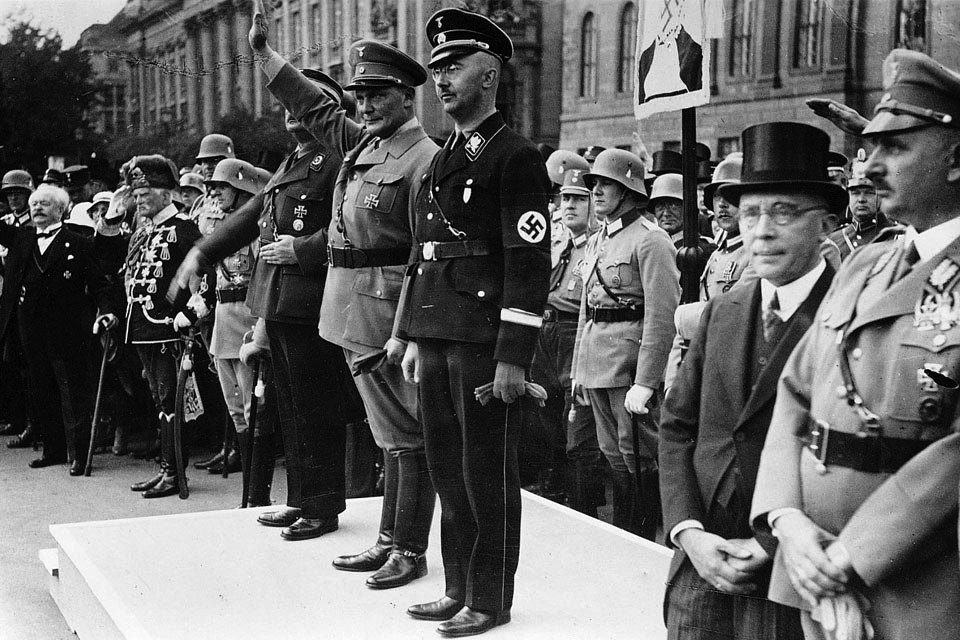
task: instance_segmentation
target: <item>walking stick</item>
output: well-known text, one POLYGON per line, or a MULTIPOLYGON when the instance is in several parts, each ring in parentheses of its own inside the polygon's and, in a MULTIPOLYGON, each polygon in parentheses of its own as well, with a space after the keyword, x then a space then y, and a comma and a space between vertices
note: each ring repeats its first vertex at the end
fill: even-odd
POLYGON ((175 402, 173 433, 176 466, 179 488, 179 499, 186 499, 190 496, 185 473, 182 446, 182 433, 185 389, 187 380, 193 367, 192 352, 196 331, 192 326, 185 341, 184 349, 178 374, 175 402))
POLYGON ((250 409, 250 416, 248 422, 248 436, 245 450, 241 454, 247 459, 247 473, 243 475, 242 484, 242 497, 241 508, 247 508, 248 504, 251 477, 253 473, 253 463, 255 452, 255 431, 257 422, 258 400, 263 394, 263 383, 260 378, 261 368, 261 359, 257 357, 253 365, 253 377, 255 385, 251 398, 250 409))
POLYGON ((90 477, 92 469, 92 460, 97 432, 96 431, 99 420, 101 401, 104 383, 106 366, 109 356, 110 334, 110 330, 103 327, 101 332, 100 339, 102 350, 102 358, 99 373, 98 385, 95 400, 94 409, 91 421, 90 436, 84 473, 84 477, 90 477))

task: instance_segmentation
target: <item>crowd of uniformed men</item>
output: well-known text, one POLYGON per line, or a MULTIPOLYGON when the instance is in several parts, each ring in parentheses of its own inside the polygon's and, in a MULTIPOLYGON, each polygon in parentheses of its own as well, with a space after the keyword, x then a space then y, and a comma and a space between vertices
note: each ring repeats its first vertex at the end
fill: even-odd
MULTIPOLYGON (((212 360, 236 443, 200 466, 241 464, 246 505, 269 506, 276 438, 285 458, 287 504, 257 518, 292 541, 336 531, 351 476, 369 474, 371 448, 354 426, 365 422, 380 453, 384 497, 378 537, 366 551, 332 560, 338 570, 366 572, 370 588, 399 587, 423 575, 434 502, 440 497, 445 592, 440 599, 408 608, 410 617, 438 621, 441 635, 473 635, 509 621, 519 554, 521 485, 593 517, 611 494, 613 525, 677 548, 667 581, 665 618, 671 638, 957 638, 960 601, 956 527, 958 482, 957 404, 960 368, 960 76, 920 53, 895 50, 884 63, 884 96, 870 121, 835 101, 810 101, 813 110, 874 149, 848 162, 818 127, 790 122, 761 123, 742 132, 742 150, 714 163, 706 145, 697 145, 700 218, 687 259, 700 264, 697 290, 682 292, 677 250, 685 247, 681 154, 658 150, 648 162, 630 151, 592 147, 585 154, 539 149, 507 127, 494 105, 502 64, 513 55, 511 39, 488 18, 444 8, 425 25, 432 50, 427 69, 389 44, 361 39, 349 49, 354 76, 344 88, 320 71, 294 68, 271 48, 262 14, 255 10, 249 41, 273 94, 284 107, 296 148, 272 174, 236 157, 233 140, 216 132, 201 139, 194 167, 179 169, 162 155, 137 155, 122 166, 120 187, 89 180, 82 167, 47 172, 37 186, 27 171, 11 170, 2 177, 4 277, 0 308, 3 408, 15 446, 43 445, 31 468, 70 463, 69 475, 82 475, 89 460, 92 421, 101 437, 103 382, 159 433, 159 472, 131 488, 149 498, 186 494, 187 438, 182 424, 217 403, 191 362, 212 360), (414 115, 414 95, 430 76, 455 132, 438 147, 414 115), (348 116, 344 91, 354 92, 356 115, 348 116)), ((123 447, 124 418, 114 416, 115 454, 123 447)))

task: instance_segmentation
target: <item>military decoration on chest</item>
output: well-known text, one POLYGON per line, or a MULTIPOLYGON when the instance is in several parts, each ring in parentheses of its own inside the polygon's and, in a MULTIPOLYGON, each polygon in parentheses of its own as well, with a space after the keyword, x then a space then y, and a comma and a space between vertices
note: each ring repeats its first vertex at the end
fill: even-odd
POLYGON ((298 231, 302 231, 304 227, 304 223, 303 218, 306 217, 308 211, 305 205, 299 204, 294 208, 293 213, 296 219, 292 223, 294 230, 298 231))
POLYGON ((960 279, 960 265, 951 258, 944 258, 932 271, 925 284, 923 294, 916 304, 914 318, 914 326, 919 331, 929 331, 935 329, 942 331, 947 331, 960 323, 960 293, 953 290, 960 279))

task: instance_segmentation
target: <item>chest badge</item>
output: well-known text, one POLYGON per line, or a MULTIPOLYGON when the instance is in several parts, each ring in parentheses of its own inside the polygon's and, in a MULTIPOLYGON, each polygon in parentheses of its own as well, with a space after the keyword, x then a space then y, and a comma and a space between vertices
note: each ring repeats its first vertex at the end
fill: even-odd
POLYGON ((325 159, 325 155, 318 153, 312 160, 310 164, 310 169, 313 171, 319 171, 323 164, 325 159))
POLYGON ((306 216, 307 212, 307 208, 303 205, 298 205, 294 209, 293 214, 298 218, 302 218, 306 216))
POLYGON ((299 219, 294 220, 293 225, 292 225, 294 230, 297 231, 302 231, 304 226, 304 221, 298 218, 299 219))
POLYGON ((375 194, 368 194, 364 199, 363 203, 365 207, 370 208, 377 208, 379 205, 379 197, 375 194))

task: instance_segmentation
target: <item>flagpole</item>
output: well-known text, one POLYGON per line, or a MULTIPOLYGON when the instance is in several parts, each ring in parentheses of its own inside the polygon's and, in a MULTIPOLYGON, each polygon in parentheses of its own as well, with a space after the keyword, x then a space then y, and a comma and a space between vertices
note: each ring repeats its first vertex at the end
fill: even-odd
POLYGON ((683 246, 678 250, 677 263, 681 273, 682 296, 681 303, 696 302, 699 294, 698 274, 707 260, 699 244, 699 211, 697 203, 696 107, 682 108, 681 115, 682 139, 681 144, 683 184, 683 246))

